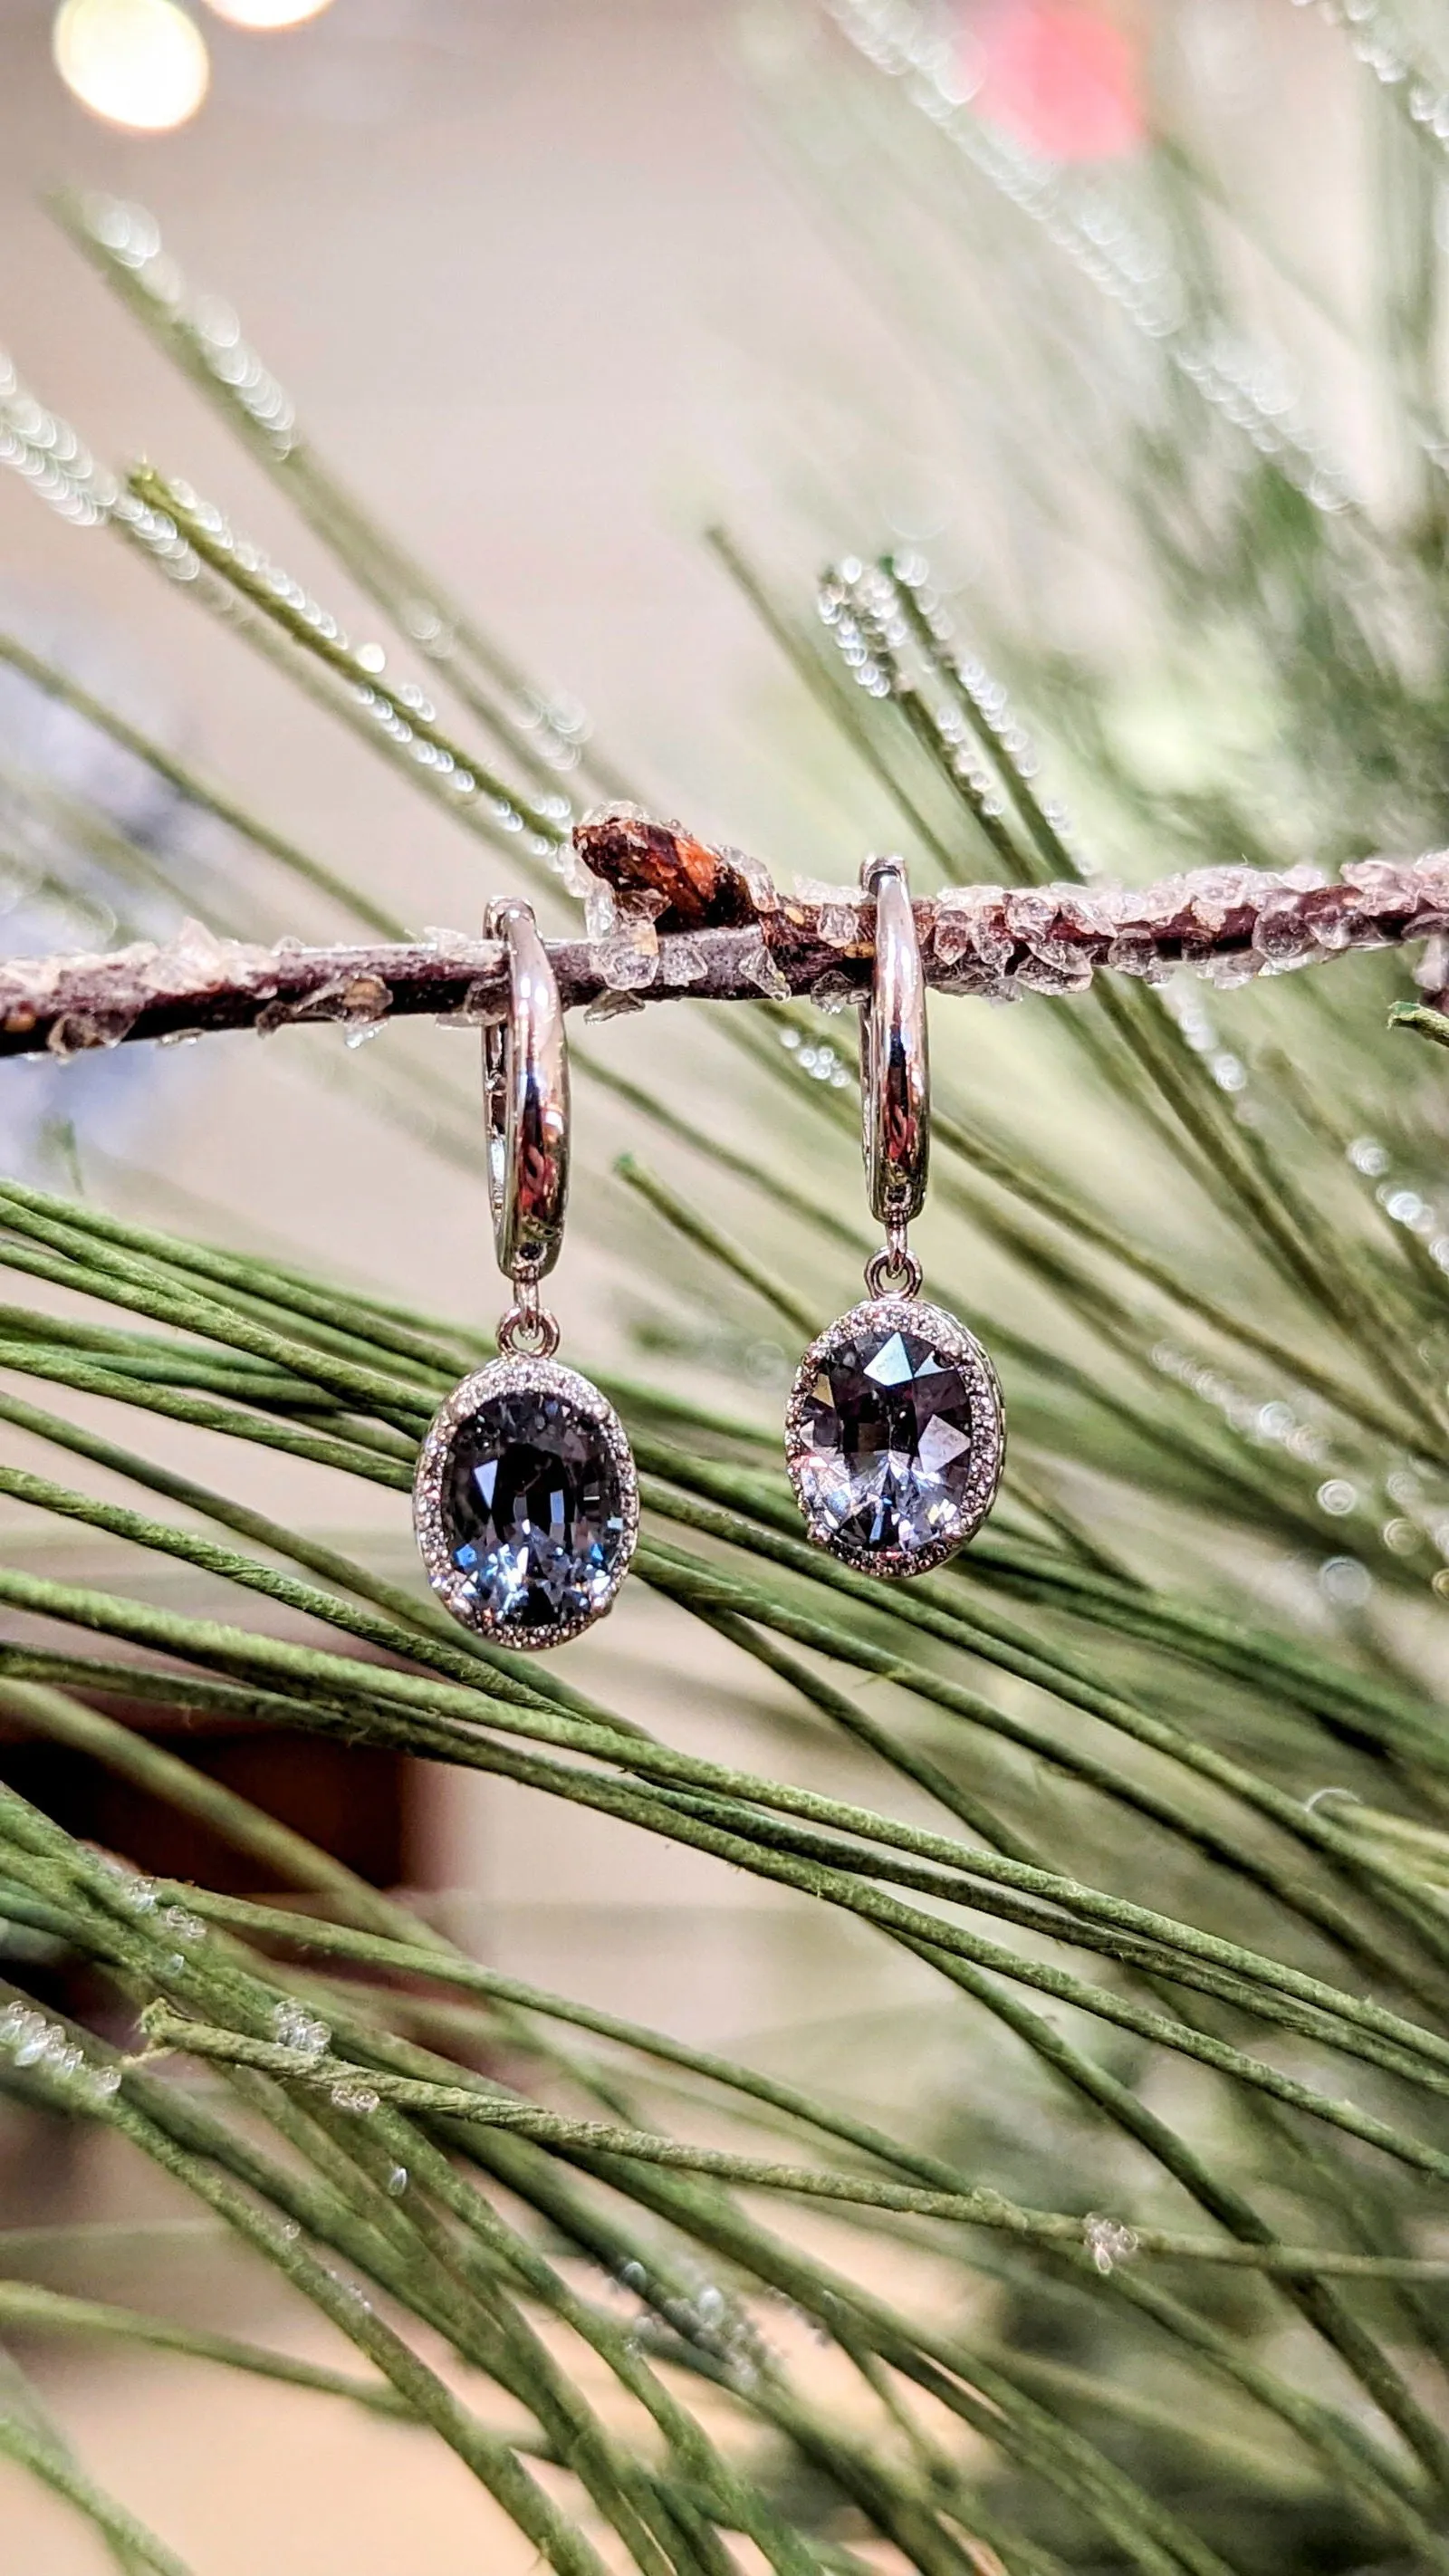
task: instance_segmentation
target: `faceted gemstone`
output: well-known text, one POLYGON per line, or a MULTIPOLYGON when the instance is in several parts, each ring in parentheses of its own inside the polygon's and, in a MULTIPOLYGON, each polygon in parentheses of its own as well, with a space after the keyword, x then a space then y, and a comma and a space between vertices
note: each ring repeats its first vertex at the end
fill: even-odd
POLYGON ((934 1563, 972 1534, 994 1495, 1001 1443, 998 1399, 983 1357, 961 1328, 929 1306, 909 1310, 906 1322, 898 1306, 884 1313, 858 1309, 825 1336, 801 1373, 793 1415, 790 1463, 812 1535, 882 1571, 909 1571, 912 1555, 934 1563))
POLYGON ((557 1391, 512 1388, 491 1394, 453 1430, 442 1474, 439 1508, 448 1561, 466 1580, 466 1595, 495 1633, 539 1644, 551 1630, 582 1624, 607 1604, 631 1547, 621 1471, 602 1426, 557 1391))

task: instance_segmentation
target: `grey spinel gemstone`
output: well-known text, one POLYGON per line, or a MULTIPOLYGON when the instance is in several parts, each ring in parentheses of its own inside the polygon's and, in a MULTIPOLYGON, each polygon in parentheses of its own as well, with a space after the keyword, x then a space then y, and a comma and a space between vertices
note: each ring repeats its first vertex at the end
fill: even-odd
POLYGON ((637 1537, 637 1483, 627 1441, 613 1409, 587 1379, 550 1361, 504 1357, 463 1383, 446 1402, 423 1444, 415 1487, 415 1522, 429 1578, 455 1617, 496 1640, 522 1649, 541 1650, 576 1634, 608 1609, 623 1577, 637 1537))
POLYGON ((973 1335, 945 1310, 915 1298, 868 1300, 832 1325, 805 1353, 787 1411, 786 1461, 811 1537, 856 1568, 890 1578, 908 1575, 942 1562, 968 1541, 988 1514, 998 1489, 1004 1454, 1004 1423, 999 1388, 990 1361, 973 1335))

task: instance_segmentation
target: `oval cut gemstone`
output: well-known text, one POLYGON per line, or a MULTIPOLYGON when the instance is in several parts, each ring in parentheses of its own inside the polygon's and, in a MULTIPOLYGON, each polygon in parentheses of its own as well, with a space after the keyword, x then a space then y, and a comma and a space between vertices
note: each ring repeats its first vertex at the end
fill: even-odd
POLYGON ((999 1480, 1004 1441, 1000 1399, 992 1369, 975 1338, 943 1310, 912 1299, 883 1299, 858 1307, 828 1330, 809 1350, 796 1381, 788 1419, 787 1456, 793 1481, 812 1536, 867 1571, 905 1575, 944 1560, 972 1535, 990 1508, 999 1480))
POLYGON ((587 1380, 547 1363, 500 1361, 458 1390, 429 1435, 419 1473, 417 1503, 419 1536, 432 1580, 456 1616, 501 1641, 525 1648, 551 1645, 588 1624, 612 1601, 633 1550, 637 1513, 628 1451, 616 1416, 587 1380))

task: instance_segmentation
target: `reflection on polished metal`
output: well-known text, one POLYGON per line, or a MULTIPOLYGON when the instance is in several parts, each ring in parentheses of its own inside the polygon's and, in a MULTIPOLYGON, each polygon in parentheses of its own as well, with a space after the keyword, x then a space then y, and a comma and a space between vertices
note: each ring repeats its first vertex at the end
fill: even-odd
POLYGON ((556 980, 529 906, 517 901, 491 905, 485 918, 485 937, 503 937, 508 955, 510 986, 507 1020, 483 1031, 483 1072, 488 1139, 488 1179, 499 1268, 516 1283, 537 1283, 554 1267, 562 1240, 568 1189, 569 1082, 562 1010, 556 980))
POLYGON ((510 971, 506 1020, 485 1032, 483 1062, 490 1199, 499 1265, 514 1287, 514 1300, 499 1325, 500 1357, 465 1380, 446 1400, 424 1438, 414 1486, 414 1524, 429 1580, 453 1616, 495 1641, 533 1652, 567 1641, 608 1610, 626 1571, 639 1530, 637 1476, 625 1433, 614 1410, 591 1381, 554 1361, 558 1324, 539 1302, 539 1281, 555 1266, 562 1239, 568 1185, 569 1089, 563 1018, 554 974, 528 906, 510 902, 490 907, 485 932, 503 938, 510 971))
POLYGON ((925 981, 904 865, 897 859, 872 859, 861 870, 862 888, 876 898, 875 965, 871 995, 861 1013, 860 1071, 863 1146, 871 1211, 884 1226, 903 1228, 924 1206, 929 1159, 929 1063, 925 981))
POLYGON ((786 1411, 786 1461, 810 1536, 854 1568, 890 1579, 923 1571, 952 1556, 981 1527, 999 1488, 1006 1444, 1002 1403, 994 1368, 980 1343, 956 1317, 921 1299, 922 1269, 907 1243, 907 1226, 924 1204, 929 1152, 929 1079, 925 986, 904 864, 898 859, 872 859, 862 869, 862 884, 876 898, 875 975, 861 1024, 862 1141, 871 1207, 887 1238, 865 1267, 870 1298, 828 1327, 804 1355, 786 1411))

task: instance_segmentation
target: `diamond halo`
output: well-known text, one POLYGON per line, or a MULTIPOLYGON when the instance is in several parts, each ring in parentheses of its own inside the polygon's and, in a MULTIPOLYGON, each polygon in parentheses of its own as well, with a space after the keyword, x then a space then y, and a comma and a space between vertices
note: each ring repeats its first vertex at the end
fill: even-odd
POLYGON ((492 1641, 526 1652, 545 1651, 578 1635, 609 1610, 628 1569, 637 1542, 639 1515, 637 1472, 619 1415, 597 1388, 579 1372, 544 1357, 503 1356, 472 1374, 451 1391, 431 1423, 420 1448, 414 1483, 414 1527, 429 1583, 455 1618, 492 1641), (584 1597, 545 1623, 529 1627, 499 1615, 480 1594, 475 1577, 455 1562, 449 1519, 448 1478, 461 1439, 480 1414, 504 1398, 555 1398, 572 1424, 590 1429, 616 1478, 618 1533, 610 1561, 584 1597))
POLYGON ((805 1351, 786 1410, 786 1462, 810 1538, 855 1569, 888 1580, 912 1575, 944 1563, 969 1541, 987 1517, 999 1488, 1005 1453, 1004 1411, 995 1369, 977 1338, 949 1312, 919 1297, 888 1296, 866 1300, 832 1323, 805 1351), (860 1374, 885 1357, 895 1336, 905 1337, 892 1369, 910 1368, 905 1340, 925 1345, 935 1368, 954 1372, 969 1428, 953 1442, 949 1475, 940 1457, 921 1459, 922 1426, 916 1417, 914 1453, 882 1449, 874 1470, 852 1469, 847 1449, 814 1436, 825 1421, 839 1417, 831 1365, 872 1344, 872 1360, 860 1374), (919 1505, 928 1532, 913 1543, 867 1543, 848 1529, 863 1507, 887 1505, 899 1528, 901 1502, 919 1505), (819 1394, 822 1377, 831 1388, 826 1403, 819 1394))

